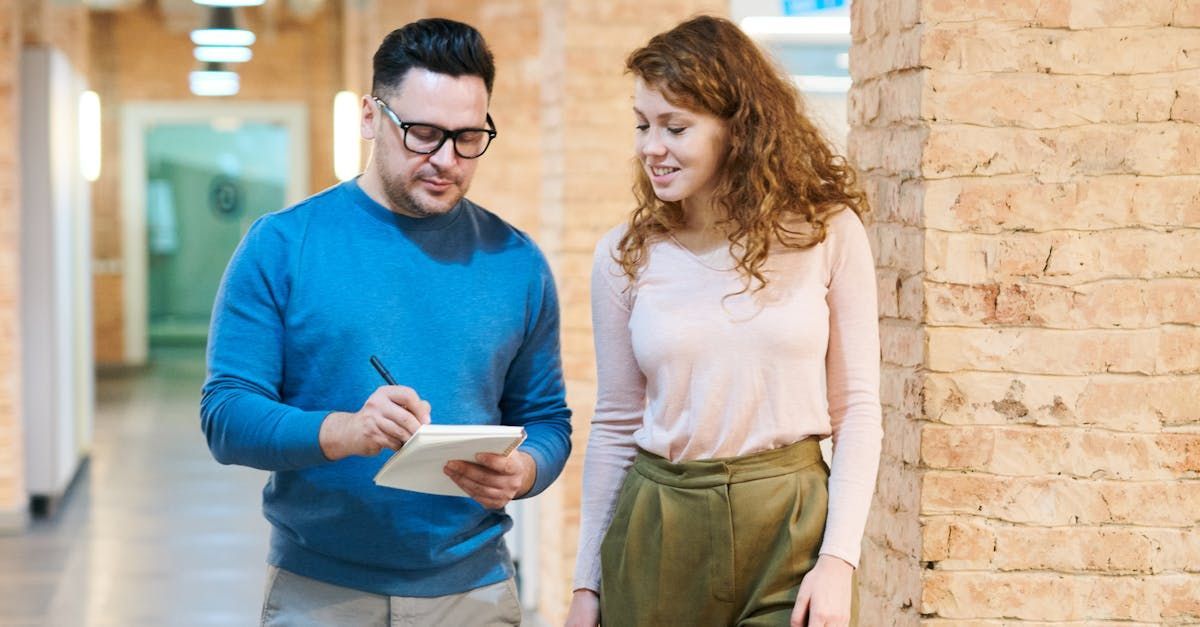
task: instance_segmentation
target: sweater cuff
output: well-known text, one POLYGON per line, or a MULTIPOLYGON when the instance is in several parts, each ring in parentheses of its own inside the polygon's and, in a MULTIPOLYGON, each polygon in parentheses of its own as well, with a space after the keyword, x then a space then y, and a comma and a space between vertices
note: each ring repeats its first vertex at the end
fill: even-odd
POLYGON ((829 555, 844 560, 856 569, 858 568, 861 552, 861 546, 840 546, 830 542, 825 542, 819 551, 819 555, 829 555))
POLYGON ((328 415, 333 412, 325 411, 299 411, 295 415, 286 420, 287 429, 280 429, 278 443, 280 454, 285 465, 291 468, 303 468, 331 463, 321 449, 319 437, 321 426, 328 415))

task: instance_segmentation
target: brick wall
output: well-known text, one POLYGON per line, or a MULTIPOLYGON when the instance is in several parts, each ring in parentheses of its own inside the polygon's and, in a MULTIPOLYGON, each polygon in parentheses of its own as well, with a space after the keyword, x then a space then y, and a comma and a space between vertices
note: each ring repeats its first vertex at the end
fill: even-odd
POLYGON ((20 14, 15 0, 0 0, 0 531, 22 528, 27 500, 24 485, 23 433, 21 428, 20 391, 19 280, 20 178, 19 139, 19 56, 21 37, 20 14))
POLYGON ((856 0, 854 28, 851 149, 876 208, 876 244, 884 351, 885 455, 863 569, 865 624, 991 625, 1059 621, 1183 624, 1200 621, 1200 408, 1200 102, 1200 4, 1193 1, 1058 0, 1046 2, 983 0, 856 0))

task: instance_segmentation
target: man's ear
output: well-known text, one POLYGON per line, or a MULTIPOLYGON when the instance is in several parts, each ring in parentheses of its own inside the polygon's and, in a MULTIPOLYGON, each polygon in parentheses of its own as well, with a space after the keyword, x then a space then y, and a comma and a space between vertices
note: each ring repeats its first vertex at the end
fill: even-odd
POLYGON ((376 117, 381 114, 378 107, 370 94, 362 96, 360 131, 362 138, 369 141, 375 139, 376 133, 376 117))

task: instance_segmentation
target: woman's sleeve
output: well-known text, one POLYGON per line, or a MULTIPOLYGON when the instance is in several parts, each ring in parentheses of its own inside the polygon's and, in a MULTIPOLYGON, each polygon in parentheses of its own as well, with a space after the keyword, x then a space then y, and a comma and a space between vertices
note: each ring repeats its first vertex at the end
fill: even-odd
POLYGON ((634 356, 629 325, 632 300, 627 281, 621 274, 612 254, 618 231, 614 231, 598 245, 594 260, 591 284, 591 300, 597 372, 597 399, 584 464, 579 543, 573 589, 587 588, 599 592, 600 576, 600 545, 611 521, 621 485, 636 454, 633 436, 642 423, 645 406, 645 379, 634 356))
POLYGON ((875 486, 881 448, 880 363, 877 298, 874 264, 865 228, 859 218, 851 210, 844 210, 829 220, 830 280, 827 298, 830 315, 829 343, 826 357, 827 395, 832 428, 833 454, 829 484, 829 507, 825 534, 820 553, 836 556, 857 567, 860 555, 862 538, 875 486))

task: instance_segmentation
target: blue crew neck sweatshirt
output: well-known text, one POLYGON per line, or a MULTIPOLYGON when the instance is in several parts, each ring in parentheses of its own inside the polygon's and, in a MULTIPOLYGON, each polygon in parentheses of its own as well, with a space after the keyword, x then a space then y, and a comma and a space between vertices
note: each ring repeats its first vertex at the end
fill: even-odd
POLYGON ((428 597, 459 593, 509 578, 514 570, 502 537, 513 523, 502 510, 488 510, 469 498, 430 495, 376 486, 371 479, 392 453, 327 461, 317 441, 321 423, 331 411, 356 412, 382 381, 368 359, 377 354, 398 381, 431 403, 434 423, 520 425, 528 434, 521 448, 535 459, 538 474, 528 497, 540 493, 559 475, 570 451, 570 413, 565 403, 559 346, 559 312, 553 277, 542 254, 526 235, 465 198, 446 214, 419 219, 394 214, 368 197, 354 181, 347 181, 284 210, 263 216, 251 227, 231 259, 215 302, 208 349, 208 376, 202 391, 201 424, 216 460, 273 471, 263 493, 263 513, 272 526, 268 563, 310 578, 383 595, 428 597))

